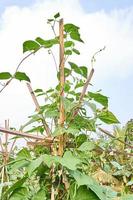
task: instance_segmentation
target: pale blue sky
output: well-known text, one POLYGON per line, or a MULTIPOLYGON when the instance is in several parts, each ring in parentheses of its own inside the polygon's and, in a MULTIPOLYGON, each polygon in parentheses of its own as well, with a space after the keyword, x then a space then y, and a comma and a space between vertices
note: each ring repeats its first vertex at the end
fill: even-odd
MULTIPOLYGON (((123 124, 131 118, 133 118, 133 71, 132 69, 129 76, 125 76, 125 78, 120 79, 115 76, 113 77, 115 78, 101 80, 97 83, 96 88, 97 90, 102 89, 103 89, 104 94, 110 97, 110 110, 112 110, 118 117, 123 124)), ((114 9, 121 9, 126 8, 133 7, 133 0, 79 0, 79 1, 86 13, 95 12, 99 11, 100 10, 104 10, 107 12, 109 12, 114 9)), ((31 5, 37 1, 35 0, 0 0, 0 15, 3 13, 5 8, 12 5, 16 5, 21 7, 25 6, 27 7, 31 5)), ((116 64, 116 69, 117 67, 117 62, 116 64)), ((41 0, 37 0, 40 1, 41 3, 41 0)))
POLYGON ((127 8, 128 7, 133 6, 133 0, 80 0, 80 1, 82 4, 85 10, 90 12, 97 11, 101 9, 104 9, 105 11, 109 11, 113 9, 123 8, 127 8))
MULTIPOLYGON (((79 0, 86 12, 92 12, 97 11, 101 9, 104 9, 105 11, 109 11, 116 8, 116 9, 119 8, 126 8, 132 6, 133 6, 133 0, 79 0)), ((36 0, 1 0, 0 3, 0 13, 8 6, 14 5, 23 6, 28 6, 36 2, 36 0)))

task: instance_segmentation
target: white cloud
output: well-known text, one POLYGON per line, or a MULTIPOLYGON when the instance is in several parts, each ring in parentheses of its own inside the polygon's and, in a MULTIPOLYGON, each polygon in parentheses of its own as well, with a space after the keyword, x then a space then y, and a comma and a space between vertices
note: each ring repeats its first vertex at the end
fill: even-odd
MULTIPOLYGON (((71 1, 59 0, 44 0, 38 1, 32 7, 22 8, 16 7, 18 6, 7 7, 0 20, 0 50, 1 54, 0 63, 0 71, 9 71, 13 72, 22 56, 22 42, 28 39, 33 39, 38 36, 46 38, 51 36, 51 34, 46 23, 46 19, 50 17, 57 12, 60 11, 66 22, 71 22, 76 24, 81 27, 82 36, 85 42, 85 45, 78 45, 82 54, 78 59, 78 63, 88 65, 90 64, 91 55, 97 50, 105 45, 107 49, 97 57, 97 63, 95 64, 96 72, 94 82, 99 84, 101 82, 105 79, 110 81, 114 78, 122 80, 126 79, 129 75, 133 74, 132 65, 133 67, 133 62, 132 58, 133 52, 133 8, 122 10, 115 10, 109 13, 105 13, 103 10, 95 13, 85 13, 78 0, 71 1)), ((0 96, 0 124, 7 118, 11 118, 11 123, 15 125, 20 124, 26 119, 27 115, 30 115, 34 109, 34 106, 24 83, 19 83, 15 81, 11 83, 11 84, 0 96)), ((41 51, 35 56, 33 56, 22 65, 21 70, 26 72, 31 78, 34 88, 41 87, 45 88, 56 82, 55 73, 55 69, 54 64, 47 52, 41 51)), ((77 61, 77 56, 72 59, 77 61)))

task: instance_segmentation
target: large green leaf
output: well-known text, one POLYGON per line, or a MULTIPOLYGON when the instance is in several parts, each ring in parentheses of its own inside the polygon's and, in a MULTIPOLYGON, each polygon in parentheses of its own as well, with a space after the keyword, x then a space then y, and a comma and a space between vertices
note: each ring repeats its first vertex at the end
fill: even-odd
POLYGON ((16 72, 14 78, 15 76, 15 79, 22 81, 22 80, 30 82, 30 78, 23 72, 16 72))
POLYGON ((0 75, 0 80, 4 80, 9 79, 13 76, 8 72, 1 72, 0 75))
POLYGON ((106 196, 104 192, 102 187, 91 177, 87 175, 80 173, 82 172, 76 171, 74 171, 70 173, 72 174, 72 175, 77 182, 78 186, 86 185, 87 186, 98 196, 100 200, 105 200, 106 198, 106 196))
POLYGON ((28 188, 23 187, 19 187, 21 188, 17 188, 16 191, 15 189, 9 198, 9 200, 28 200, 29 198, 28 199, 29 193, 27 189, 28 188))
POLYGON ((73 40, 76 40, 82 42, 84 41, 80 38, 80 35, 78 31, 74 31, 76 32, 72 32, 71 31, 70 36, 73 40))
POLYGON ((31 155, 29 150, 25 147, 24 148, 20 150, 17 154, 17 158, 15 159, 19 159, 23 158, 27 159, 31 159, 31 155))
POLYGON ((9 188, 4 195, 4 197, 5 197, 12 192, 19 188, 21 188, 21 187, 24 183, 28 177, 25 175, 25 177, 24 175, 22 179, 20 179, 9 188))
POLYGON ((23 44, 23 53, 25 53, 27 51, 37 51, 40 47, 40 45, 36 42, 32 40, 27 40, 29 41, 25 41, 23 44))
POLYGON ((32 199, 33 200, 47 200, 46 193, 46 192, 43 188, 41 189, 36 193, 32 199))
POLYGON ((77 189, 75 198, 72 200, 99 200, 99 199, 95 193, 89 189, 88 190, 87 186, 81 186, 77 189))
POLYGON ((37 169, 44 160, 44 156, 43 155, 38 158, 32 161, 31 162, 27 168, 27 173, 28 171, 29 176, 31 176, 33 172, 37 169))
POLYGON ((94 142, 90 141, 89 141, 82 143, 80 147, 79 146, 78 150, 83 151, 90 151, 94 149, 95 147, 95 146, 94 142))
POLYGON ((120 122, 118 120, 113 113, 109 111, 102 111, 99 115, 98 113, 98 118, 102 121, 108 124, 115 124, 120 122))
POLYGON ((97 102, 101 104, 106 107, 108 107, 108 97, 105 96, 99 93, 95 93, 89 92, 88 95, 89 93, 89 97, 90 97, 96 101, 97 102))
POLYGON ((60 161, 61 164, 71 170, 76 170, 77 169, 77 165, 81 163, 81 161, 77 158, 74 156, 73 155, 70 151, 66 151, 64 155, 63 156, 63 157, 60 161))

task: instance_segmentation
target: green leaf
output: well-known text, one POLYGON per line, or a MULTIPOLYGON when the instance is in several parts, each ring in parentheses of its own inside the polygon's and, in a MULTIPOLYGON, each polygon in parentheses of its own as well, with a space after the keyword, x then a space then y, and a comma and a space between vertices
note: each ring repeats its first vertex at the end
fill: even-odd
POLYGON ((43 189, 40 189, 34 196, 32 199, 33 200, 47 200, 46 193, 47 192, 43 189))
POLYGON ((81 79, 80 81, 76 83, 75 89, 79 88, 84 86, 85 82, 81 79))
POLYGON ((71 127, 71 126, 65 131, 70 134, 75 135, 79 133, 79 130, 75 128, 77 127, 71 127))
POLYGON ((71 67, 72 71, 73 69, 75 73, 81 74, 81 72, 79 68, 75 63, 69 62, 68 62, 71 67))
POLYGON ((23 53, 25 53, 27 51, 37 51, 40 47, 40 45, 36 42, 32 40, 27 40, 29 41, 25 41, 23 44, 23 53))
POLYGON ((99 115, 98 113, 98 117, 99 119, 107 124, 112 124, 119 123, 118 119, 116 118, 112 112, 108 111, 102 111, 99 115))
POLYGON ((71 170, 76 170, 77 169, 77 165, 81 163, 81 161, 77 158, 74 156, 73 156, 72 152, 68 151, 66 151, 63 156, 61 160, 60 161, 61 164, 71 170))
POLYGON ((81 66, 80 69, 83 76, 83 77, 87 78, 88 71, 87 67, 83 66, 81 66))
POLYGON ((76 32, 71 32, 70 35, 70 37, 74 40, 82 42, 84 41, 80 38, 80 35, 78 31, 74 31, 76 32))
POLYGON ((1 72, 0 75, 0 80, 4 80, 9 79, 13 76, 8 72, 1 72))
POLYGON ((52 109, 48 110, 45 112, 45 117, 48 118, 54 118, 59 116, 59 112, 56 110, 50 110, 52 109))
POLYGON ((80 147, 79 146, 78 150, 83 151, 92 151, 95 147, 95 146, 94 142, 88 141, 83 143, 82 143, 80 147))
POLYGON ((22 80, 30 82, 30 78, 23 72, 16 72, 15 77, 14 75, 15 79, 22 81, 22 80))
POLYGON ((97 102, 101 104, 106 107, 108 107, 108 97, 105 96, 99 93, 95 93, 89 92, 88 95, 89 93, 89 97, 90 97, 96 101, 97 102))
POLYGON ((70 41, 66 41, 65 43, 64 41, 64 47, 67 48, 73 46, 74 46, 74 42, 70 41))
POLYGON ((16 160, 16 162, 12 164, 10 169, 10 173, 15 173, 16 171, 16 170, 26 167, 30 164, 30 161, 27 160, 23 158, 24 159, 18 160, 16 160))
POLYGON ((28 177, 27 176, 23 176, 23 178, 19 180, 15 183, 8 189, 4 195, 5 198, 8 194, 9 194, 22 186, 28 177))
POLYGON ((94 192, 87 188, 87 186, 81 186, 77 189, 75 198, 72 200, 99 200, 99 199, 95 194, 94 192))
POLYGON ((80 38, 79 27, 75 26, 76 25, 69 23, 71 24, 65 24, 64 27, 65 32, 70 34, 70 37, 74 40, 82 42, 84 41, 80 38))
POLYGON ((39 167, 44 160, 44 156, 43 155, 38 158, 32 161, 31 162, 28 167, 27 170, 27 171, 30 177, 34 171, 39 167))
POLYGON ((73 123, 77 128, 81 130, 82 129, 90 131, 94 131, 94 133, 96 128, 95 125, 96 127, 95 123, 95 119, 89 119, 79 115, 77 115, 74 120, 73 123))
POLYGON ((46 48, 50 48, 54 45, 59 44, 59 42, 58 38, 56 38, 49 40, 45 40, 39 37, 38 37, 35 39, 38 43, 46 48))
POLYGON ((60 17, 60 13, 59 12, 55 14, 54 17, 56 19, 60 17))
POLYGON ((37 89, 33 91, 36 93, 40 93, 44 91, 41 89, 37 89))
POLYGON ((104 191, 102 187, 103 186, 101 186, 91 177, 84 174, 83 174, 77 170, 78 171, 75 171, 71 172, 72 175, 77 182, 78 184, 78 186, 86 185, 87 186, 98 196, 100 200, 105 200, 106 198, 106 194, 105 196, 104 191))
POLYGON ((80 134, 80 135, 76 137, 76 143, 78 147, 83 143, 86 141, 87 141, 87 135, 85 134, 80 134))
POLYGON ((88 71, 87 67, 83 66, 79 67, 74 63, 70 62, 68 62, 71 67, 72 71, 73 69, 75 73, 79 74, 84 77, 87 78, 87 73, 88 71))
POLYGON ((71 74, 71 70, 67 68, 64 68, 65 77, 67 77, 71 74))
POLYGON ((67 92, 69 91, 71 87, 70 88, 70 84, 66 83, 64 85, 64 91, 67 92))
POLYGON ((15 159, 23 159, 21 158, 30 159, 32 158, 30 154, 30 151, 25 147, 17 153, 17 158, 15 159))
POLYGON ((80 55, 80 54, 79 50, 78 50, 74 48, 72 50, 75 54, 80 55))
POLYGON ((65 32, 67 32, 68 33, 77 31, 77 30, 80 28, 74 25, 75 24, 67 23, 69 24, 65 24, 64 27, 65 32))
POLYGON ((70 50, 66 50, 65 53, 65 55, 72 55, 72 51, 70 50))
POLYGON ((15 189, 9 198, 9 200, 28 200, 29 198, 28 199, 29 193, 26 187, 19 187, 21 188, 17 188, 16 191, 15 189))
POLYGON ((67 98, 63 97, 65 98, 61 98, 63 99, 64 107, 66 113, 71 111, 75 106, 76 104, 71 101, 67 98))

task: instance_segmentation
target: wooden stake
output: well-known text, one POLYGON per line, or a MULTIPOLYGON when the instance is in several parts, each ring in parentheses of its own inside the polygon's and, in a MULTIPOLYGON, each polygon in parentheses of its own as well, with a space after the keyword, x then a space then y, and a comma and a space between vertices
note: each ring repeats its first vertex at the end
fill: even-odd
MULTIPOLYGON (((6 164, 8 156, 8 133, 5 133, 5 164, 6 164)), ((9 120, 5 120, 5 128, 8 129, 9 129, 9 120)))
MULTIPOLYGON (((36 109, 39 113, 40 111, 40 106, 36 97, 33 90, 32 89, 31 85, 28 83, 26 83, 28 89, 30 93, 34 103, 36 107, 36 109)), ((46 122, 43 115, 41 113, 42 121, 43 125, 46 131, 47 136, 51 136, 51 132, 49 127, 46 122)))
MULTIPOLYGON (((64 90, 65 79, 64 72, 64 61, 65 63, 64 58, 64 25, 63 20, 62 18, 59 22, 59 40, 60 59, 59 71, 60 73, 60 111, 59 122, 59 126, 63 127, 64 125, 65 118, 64 103, 63 104, 64 90)), ((64 139, 63 135, 61 135, 60 137, 59 135, 59 140, 60 140, 59 144, 58 155, 62 156, 63 155, 64 139)))
MULTIPOLYGON (((32 134, 25 133, 17 131, 10 130, 0 127, 0 132, 2 132, 6 134, 7 133, 13 135, 20 136, 21 137, 25 137, 33 139, 41 140, 45 140, 45 138, 41 136, 37 136, 32 134)), ((49 139, 51 139, 50 137, 49 139)))

